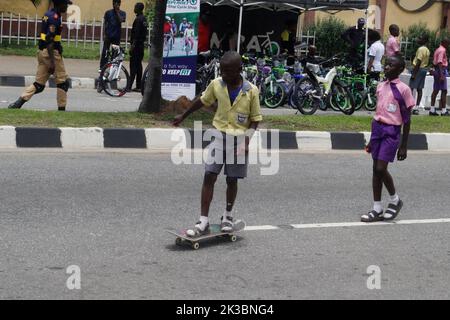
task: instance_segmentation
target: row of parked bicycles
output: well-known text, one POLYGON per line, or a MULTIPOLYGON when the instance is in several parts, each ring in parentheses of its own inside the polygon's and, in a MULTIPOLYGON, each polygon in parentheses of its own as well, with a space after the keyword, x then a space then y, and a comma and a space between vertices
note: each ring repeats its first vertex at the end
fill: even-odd
MULTIPOLYGON (((362 108, 373 112, 376 108, 376 90, 378 81, 363 72, 363 67, 355 68, 346 65, 344 56, 340 54, 328 59, 315 57, 313 63, 304 58, 292 61, 288 67, 288 56, 282 56, 271 57, 265 55, 245 54, 243 58, 243 76, 260 89, 260 104, 272 109, 287 105, 306 115, 312 115, 318 110, 324 110, 331 109, 349 115, 362 108)), ((129 74, 123 64, 124 56, 124 50, 118 46, 112 46, 112 54, 110 60, 101 70, 99 88, 105 91, 108 95, 118 97, 125 95, 129 80, 129 74)), ((211 81, 220 75, 220 59, 222 52, 217 50, 200 53, 201 58, 204 62, 197 67, 197 94, 203 92, 211 81)), ((148 67, 144 72, 142 82, 142 95, 148 75, 148 67)))
MULTIPOLYGON (((305 59, 300 59, 288 66, 286 56, 271 57, 251 54, 244 54, 243 59, 243 76, 259 88, 261 104, 269 108, 276 108, 286 104, 306 115, 312 115, 318 110, 324 110, 331 109, 349 115, 362 108, 371 111, 376 110, 376 90, 378 81, 363 72, 363 68, 354 68, 345 64, 345 56, 337 55, 329 59, 323 59, 316 57, 314 63, 309 62, 305 59)), ((219 63, 221 54, 219 51, 209 51, 201 54, 205 63, 199 66, 197 70, 197 93, 201 93, 213 79, 220 75, 219 63)))

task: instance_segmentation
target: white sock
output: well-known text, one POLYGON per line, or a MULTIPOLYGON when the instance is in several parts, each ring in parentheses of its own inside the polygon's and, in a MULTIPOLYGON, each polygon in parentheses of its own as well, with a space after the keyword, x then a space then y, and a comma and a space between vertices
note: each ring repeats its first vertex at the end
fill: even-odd
POLYGON ((398 194, 396 194, 391 196, 390 197, 390 203, 392 203, 396 205, 397 205, 400 199, 399 198, 398 194))
POLYGON ((435 113, 436 111, 435 107, 433 106, 430 107, 430 112, 435 113))
POLYGON ((377 213, 381 213, 383 212, 383 208, 382 203, 380 200, 379 202, 377 201, 374 202, 373 211, 374 209, 377 213))
POLYGON ((449 111, 445 108, 443 110, 442 108, 441 114, 445 114, 449 111))
POLYGON ((200 216, 200 224, 197 225, 203 232, 208 224, 209 220, 209 218, 204 216, 200 216))

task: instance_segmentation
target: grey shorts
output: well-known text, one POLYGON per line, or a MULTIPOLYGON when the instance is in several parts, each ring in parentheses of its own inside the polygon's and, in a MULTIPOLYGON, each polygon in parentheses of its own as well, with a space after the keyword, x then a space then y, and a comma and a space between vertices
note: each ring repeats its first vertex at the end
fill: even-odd
POLYGON ((239 144, 244 142, 244 136, 240 136, 238 137, 230 135, 217 131, 212 141, 207 148, 208 150, 208 157, 205 164, 205 171, 212 173, 219 174, 225 166, 224 173, 227 177, 243 179, 247 176, 248 164, 248 153, 237 155, 236 154, 239 144))
POLYGON ((411 89, 423 89, 425 85, 425 81, 427 73, 427 69, 423 68, 420 68, 414 80, 411 79, 409 85, 411 89))

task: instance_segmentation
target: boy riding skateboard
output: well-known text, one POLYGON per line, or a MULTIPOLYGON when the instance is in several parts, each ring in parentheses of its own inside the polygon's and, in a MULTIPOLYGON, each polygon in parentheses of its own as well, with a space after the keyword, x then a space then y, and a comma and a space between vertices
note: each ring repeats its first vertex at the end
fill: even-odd
POLYGON ((173 124, 178 126, 192 113, 217 101, 218 107, 213 120, 213 126, 218 131, 213 142, 209 146, 209 158, 205 166, 205 174, 201 194, 201 217, 192 230, 188 230, 187 235, 195 237, 209 233, 209 209, 213 197, 214 187, 218 175, 225 165, 224 173, 227 177, 226 204, 226 209, 221 219, 221 232, 233 232, 233 224, 232 209, 237 195, 238 185, 238 180, 247 177, 248 157, 248 147, 252 132, 257 129, 258 125, 262 120, 259 99, 259 89, 241 77, 242 65, 241 56, 236 52, 230 51, 225 53, 220 62, 221 77, 213 80, 201 96, 195 99, 188 110, 175 118, 173 124), (236 161, 236 157, 243 157, 245 161, 236 161))

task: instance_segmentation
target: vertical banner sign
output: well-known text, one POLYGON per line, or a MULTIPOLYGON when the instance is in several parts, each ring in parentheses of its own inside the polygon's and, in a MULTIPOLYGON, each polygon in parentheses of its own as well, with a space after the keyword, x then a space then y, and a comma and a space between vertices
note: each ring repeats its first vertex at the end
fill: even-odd
POLYGON ((195 96, 198 35, 198 27, 200 8, 200 0, 168 0, 164 28, 164 41, 162 87, 162 95, 164 99, 171 100, 175 100, 181 96, 185 96, 192 100, 195 96))

